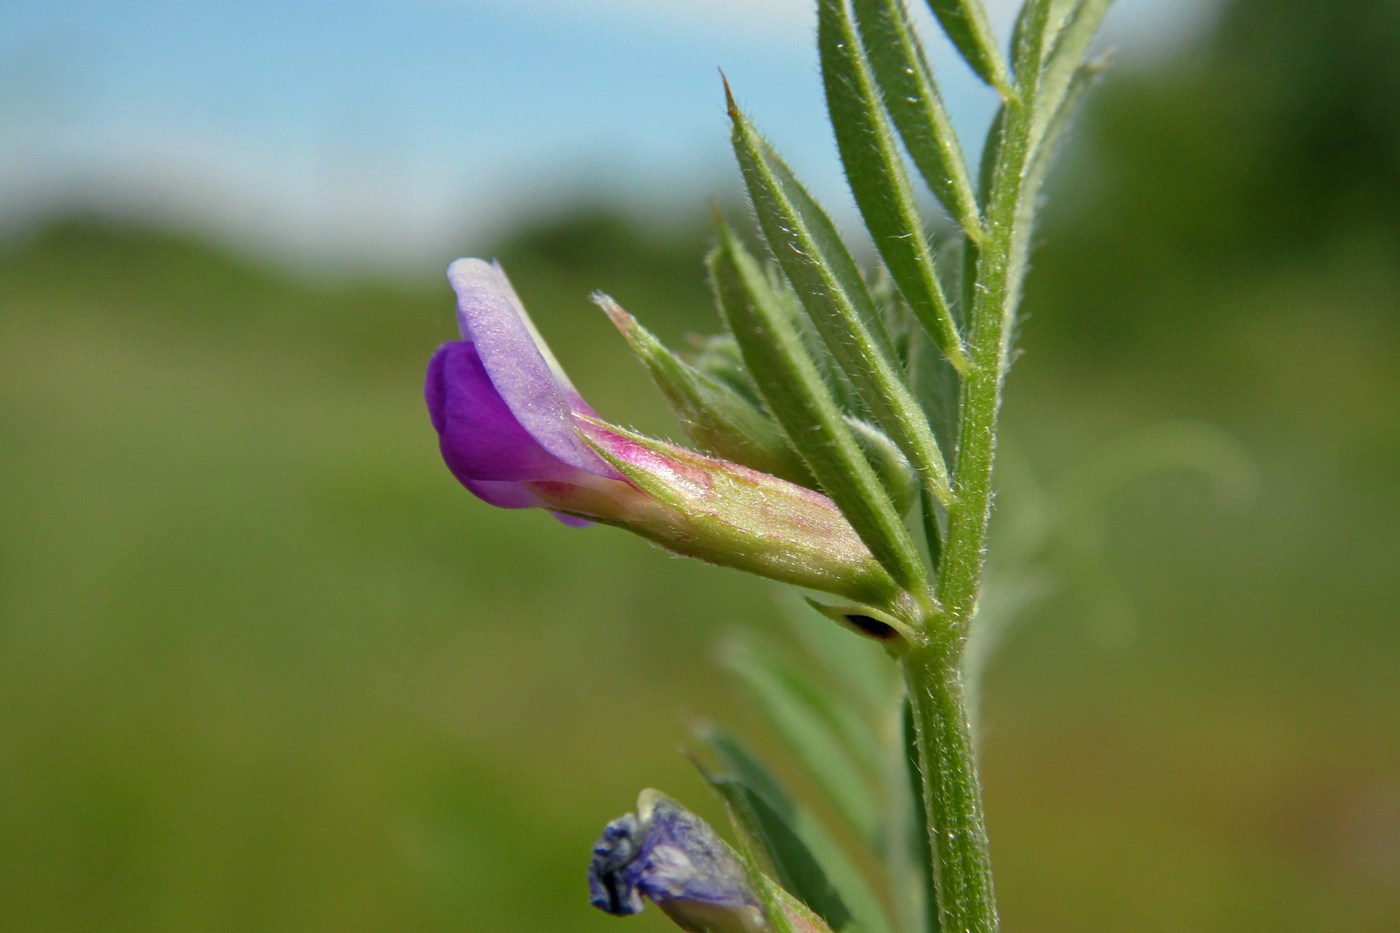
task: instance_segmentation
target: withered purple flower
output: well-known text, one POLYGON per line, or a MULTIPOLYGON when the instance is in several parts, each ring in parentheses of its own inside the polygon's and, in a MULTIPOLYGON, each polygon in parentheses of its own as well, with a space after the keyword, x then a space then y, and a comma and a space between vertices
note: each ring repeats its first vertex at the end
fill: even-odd
MULTIPOLYGON (((639 796, 637 810, 609 823, 594 846, 588 874, 591 905, 619 917, 640 913, 645 899, 651 901, 682 929, 707 933, 767 933, 772 927, 753 886, 756 879, 743 864, 736 852, 704 821, 658 790, 646 789, 639 796)), ((806 906, 766 878, 771 909, 780 910, 788 928, 798 933, 832 933, 829 927, 806 906)))
POLYGON ((745 933, 767 930, 767 924, 747 872, 735 854, 704 821, 654 789, 641 793, 637 810, 609 823, 594 848, 589 870, 590 904, 606 912, 621 916, 635 914, 643 910, 643 898, 651 900, 683 929, 745 933))

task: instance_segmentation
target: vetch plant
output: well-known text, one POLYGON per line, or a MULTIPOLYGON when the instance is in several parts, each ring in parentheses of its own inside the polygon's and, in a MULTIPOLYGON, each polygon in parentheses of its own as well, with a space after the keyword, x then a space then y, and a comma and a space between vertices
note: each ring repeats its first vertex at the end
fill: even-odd
POLYGON ((999 926, 964 682, 967 650, 982 592, 998 415, 1038 197, 1057 140, 1098 68, 1085 55, 1111 0, 1027 0, 1005 55, 994 41, 981 0, 927 0, 956 50, 1002 100, 976 169, 967 163, 903 0, 818 0, 821 70, 831 121, 852 192, 883 267, 866 274, 830 219, 726 89, 734 150, 771 262, 754 255, 723 222, 707 266, 724 331, 693 359, 673 353, 609 297, 594 296, 663 392, 698 451, 642 436, 604 420, 585 403, 556 363, 498 265, 461 259, 451 267, 462 339, 442 346, 429 364, 425 395, 444 459, 461 483, 484 501, 507 508, 544 507, 568 524, 607 523, 634 531, 670 550, 824 594, 808 601, 842 628, 799 629, 808 653, 825 656, 838 684, 826 685, 791 652, 738 644, 729 659, 852 833, 834 834, 740 741, 712 727, 700 735, 709 760, 696 762, 729 809, 738 839, 733 849, 695 816, 657 791, 644 791, 636 811, 609 824, 594 849, 589 879, 593 905, 612 913, 635 914, 649 898, 683 929, 717 931, 993 931, 999 926), (911 164, 956 231, 936 245, 926 232, 911 164), (878 642, 901 676, 889 679, 869 657, 829 641, 849 633, 878 642), (835 840, 845 835, 866 849, 855 853, 835 840))

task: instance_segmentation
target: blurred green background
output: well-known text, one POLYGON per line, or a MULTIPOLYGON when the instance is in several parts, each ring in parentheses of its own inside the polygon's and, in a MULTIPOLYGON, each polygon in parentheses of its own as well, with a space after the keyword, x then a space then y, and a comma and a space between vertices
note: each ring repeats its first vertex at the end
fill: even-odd
MULTIPOLYGON (((653 784, 718 818, 716 806, 677 748, 701 714, 771 742, 712 659, 723 633, 744 626, 779 632, 774 589, 734 573, 682 562, 612 529, 569 530, 543 514, 492 511, 456 486, 440 463, 419 393, 424 360, 452 331, 450 294, 442 281, 358 280, 272 266, 181 233, 74 215, 3 242, 0 263, 0 930, 664 930, 656 915, 615 922, 586 907, 583 873, 595 834, 653 784)), ((1020 621, 987 672, 982 770, 1007 930, 1390 930, 1400 928, 1400 101, 1400 5, 1237 1, 1202 40, 1160 61, 1116 63, 1061 161, 1035 260, 1006 408, 1005 483, 992 557, 1009 565, 1065 490, 1106 468, 1126 437, 1162 467, 1193 456, 1181 424, 1217 426, 1230 440, 1193 470, 1161 469, 1092 495, 1094 506, 1038 555, 1062 581, 1020 621)), ((492 245, 576 383, 604 415, 650 431, 676 434, 645 378, 585 295, 602 287, 672 342, 714 329, 700 261, 709 238, 702 204, 676 204, 677 218, 661 225, 589 205, 519 230, 492 245)))

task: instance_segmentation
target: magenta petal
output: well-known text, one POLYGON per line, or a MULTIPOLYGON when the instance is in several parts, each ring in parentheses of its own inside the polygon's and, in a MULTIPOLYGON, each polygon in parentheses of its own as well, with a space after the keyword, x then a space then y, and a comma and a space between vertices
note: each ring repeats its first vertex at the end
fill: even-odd
MULTIPOLYGON (((551 505, 535 493, 526 484, 496 481, 470 481, 463 481, 464 486, 479 498, 491 505, 509 509, 541 507, 548 509, 551 505)), ((594 524, 590 520, 551 509, 550 514, 559 521, 569 527, 582 528, 594 524)))
POLYGON ((578 467, 555 456, 523 425, 492 383, 473 344, 460 341, 442 345, 430 362, 425 383, 425 396, 432 421, 440 436, 441 453, 453 474, 465 484, 482 481, 517 483, 542 480, 566 480, 578 473, 578 467))
POLYGON ((585 444, 578 434, 573 417, 575 410, 589 412, 535 330, 516 294, 499 266, 477 259, 459 259, 451 265, 447 274, 458 299, 458 319, 463 338, 474 345, 490 382, 518 425, 541 447, 560 461, 597 475, 615 478, 619 475, 585 444))
POLYGON ((545 503, 523 483, 500 481, 462 480, 464 486, 476 496, 489 504, 502 508, 514 509, 519 508, 545 507, 545 503))

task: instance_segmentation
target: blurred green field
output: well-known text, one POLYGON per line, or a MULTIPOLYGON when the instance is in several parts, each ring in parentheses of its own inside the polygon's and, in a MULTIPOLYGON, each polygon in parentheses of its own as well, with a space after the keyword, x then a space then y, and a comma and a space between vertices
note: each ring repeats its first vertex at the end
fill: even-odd
MULTIPOLYGON (((495 511, 470 498, 442 469, 420 397, 422 364, 453 328, 446 282, 380 282, 276 269, 179 234, 74 217, 2 245, 0 289, 0 929, 22 931, 668 930, 655 915, 617 922, 587 908, 583 869, 596 832, 654 784, 717 818, 717 807, 676 748, 701 714, 765 736, 712 659, 722 633, 744 625, 778 631, 773 589, 732 572, 682 562, 612 529, 569 530, 543 514, 495 511)), ((1307 20, 1306 4, 1290 3, 1292 22, 1252 32, 1227 15, 1212 43, 1147 72, 1115 71, 1065 158, 1033 273, 1007 405, 1006 480, 992 556, 1009 562, 1035 516, 1125 437, 1155 437, 1163 465, 1182 453, 1161 425, 1212 424, 1239 443, 1254 480, 1253 496, 1219 495, 1199 471, 1155 471, 1111 493, 1044 558, 1065 583, 1018 625, 987 673, 983 749, 988 815, 1008 931, 1397 930, 1400 920, 1400 113, 1366 104, 1400 83, 1391 57, 1354 48, 1400 49, 1399 16, 1377 3, 1341 26, 1307 20)), ((576 383, 601 413, 649 431, 674 433, 650 385, 585 295, 604 288, 671 341, 712 327, 703 284, 704 223, 654 228, 602 211, 578 211, 475 251, 499 255, 576 383)))

